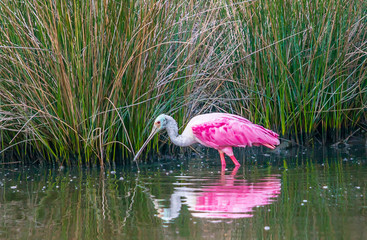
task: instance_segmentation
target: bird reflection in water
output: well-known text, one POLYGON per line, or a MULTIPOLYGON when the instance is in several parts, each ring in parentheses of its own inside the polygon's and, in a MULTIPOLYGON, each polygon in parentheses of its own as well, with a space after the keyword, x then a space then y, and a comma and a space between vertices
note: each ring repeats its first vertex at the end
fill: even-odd
POLYGON ((173 220, 179 216, 183 204, 187 205, 192 216, 200 218, 220 219, 248 218, 253 216, 254 208, 270 204, 274 201, 280 193, 281 189, 281 182, 278 175, 274 175, 268 176, 253 182, 243 179, 235 178, 239 167, 236 167, 230 175, 225 175, 225 171, 222 171, 219 179, 202 179, 202 181, 188 177, 182 177, 178 176, 179 183, 177 183, 173 193, 168 201, 163 199, 154 199, 154 205, 158 212, 157 216, 163 220, 168 222, 173 220))

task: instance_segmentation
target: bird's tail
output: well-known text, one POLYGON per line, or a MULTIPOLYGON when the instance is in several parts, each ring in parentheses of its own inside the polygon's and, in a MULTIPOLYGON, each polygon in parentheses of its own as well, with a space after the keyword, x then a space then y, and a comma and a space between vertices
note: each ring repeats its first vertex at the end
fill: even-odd
POLYGON ((261 128, 263 134, 261 134, 261 137, 259 137, 257 145, 262 145, 267 147, 271 149, 275 149, 277 145, 281 144, 280 143, 278 134, 270 130, 258 125, 259 128, 261 128))
POLYGON ((275 146, 270 144, 265 143, 263 144, 262 145, 267 147, 271 149, 275 149, 276 147, 275 146))

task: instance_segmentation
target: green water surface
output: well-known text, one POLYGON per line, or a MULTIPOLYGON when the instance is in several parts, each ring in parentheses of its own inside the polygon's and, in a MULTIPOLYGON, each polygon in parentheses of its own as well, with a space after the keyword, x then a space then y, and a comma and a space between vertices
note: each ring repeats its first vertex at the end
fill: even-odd
POLYGON ((227 158, 227 169, 221 170, 219 156, 215 154, 205 154, 201 157, 157 160, 150 164, 140 164, 140 172, 135 166, 108 168, 102 171, 97 168, 59 167, 45 167, 5 165, 0 166, 0 239, 367 239, 367 149, 363 146, 349 146, 339 149, 325 148, 283 150, 271 152, 265 149, 245 150, 245 154, 237 153, 239 161, 244 164, 236 170, 227 158))

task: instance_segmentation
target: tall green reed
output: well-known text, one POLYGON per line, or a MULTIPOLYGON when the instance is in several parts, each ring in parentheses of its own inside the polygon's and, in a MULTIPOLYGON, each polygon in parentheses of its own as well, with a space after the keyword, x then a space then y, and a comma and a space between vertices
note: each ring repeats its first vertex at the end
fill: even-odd
MULTIPOLYGON (((119 158, 128 159, 141 144, 147 134, 154 117, 163 112, 175 115, 181 126, 194 114, 212 111, 226 111, 235 112, 302 142, 320 133, 324 136, 335 129, 332 137, 339 138, 365 123, 366 93, 366 4, 362 1, 352 1, 347 4, 342 0, 285 2, 247 1, 243 2, 223 1, 210 2, 202 1, 129 1, 44 1, 36 0, 16 1, 2 0, 0 4, 0 118, 1 150, 21 158, 35 154, 42 159, 82 163, 101 164, 119 158)), ((158 137, 151 146, 157 147, 158 137)))
POLYGON ((244 99, 240 105, 237 101, 233 104, 238 111, 245 112, 252 119, 279 130, 282 134, 295 139, 299 142, 311 140, 317 135, 325 141, 329 136, 334 142, 359 127, 365 129, 366 119, 367 82, 366 73, 366 39, 367 21, 366 17, 367 6, 364 1, 329 1, 254 1, 232 8, 230 13, 237 20, 236 37, 238 36, 241 55, 234 59, 233 79, 237 79, 229 87, 237 90, 230 93, 237 98, 244 99))
MULTIPOLYGON (((215 23, 219 11, 199 12, 208 4, 202 3, 196 6, 192 3, 144 1, 128 1, 87 1, 79 2, 27 1, 22 2, 0 1, 2 15, 1 20, 0 50, 1 58, 1 129, 3 149, 12 148, 15 154, 24 156, 36 150, 46 157, 54 159, 75 159, 79 163, 92 161, 102 164, 106 160, 114 159, 117 153, 124 157, 129 156, 141 145, 144 135, 148 133, 152 117, 162 112, 177 113, 180 119, 185 118, 183 106, 188 106, 192 109, 197 109, 189 96, 197 94, 204 88, 210 73, 223 60, 212 53, 212 48, 217 45, 218 28, 226 23, 215 23), (119 153, 116 149, 123 149, 119 153)), ((225 45, 219 41, 218 46, 225 45)))

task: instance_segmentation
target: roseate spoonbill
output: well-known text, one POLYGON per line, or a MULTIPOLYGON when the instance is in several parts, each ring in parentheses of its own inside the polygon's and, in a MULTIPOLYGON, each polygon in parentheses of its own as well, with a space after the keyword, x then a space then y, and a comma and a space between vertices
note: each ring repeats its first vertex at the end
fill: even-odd
POLYGON ((232 150, 232 147, 258 146, 262 145, 272 149, 279 144, 278 134, 259 125, 253 123, 247 119, 236 115, 224 113, 210 113, 196 116, 191 119, 180 136, 178 133, 178 129, 177 122, 170 116, 162 114, 157 117, 154 122, 153 128, 148 138, 135 156, 134 161, 138 158, 144 148, 157 132, 166 129, 167 132, 171 140, 174 144, 182 147, 191 145, 195 143, 199 143, 205 146, 217 149, 220 155, 222 167, 225 167, 226 163, 224 154, 228 155, 236 166, 240 166, 240 164, 235 157, 232 150))

